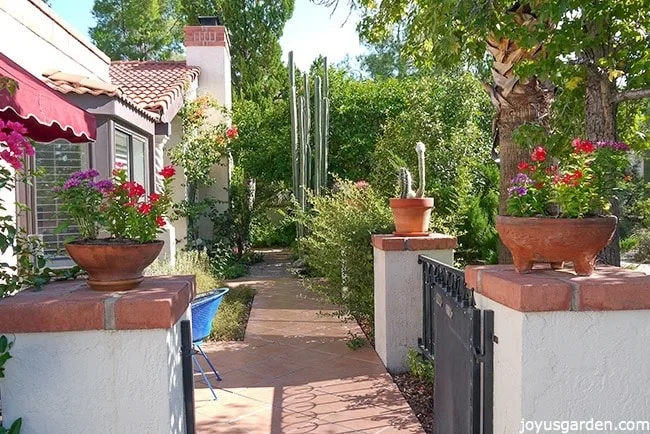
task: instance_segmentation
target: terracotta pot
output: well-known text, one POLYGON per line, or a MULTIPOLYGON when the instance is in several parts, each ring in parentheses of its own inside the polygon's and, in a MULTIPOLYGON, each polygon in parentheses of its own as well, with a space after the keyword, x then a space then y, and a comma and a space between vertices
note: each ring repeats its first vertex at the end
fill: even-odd
POLYGON ((102 242, 99 239, 97 244, 92 244, 85 242, 72 242, 64 245, 73 261, 89 274, 87 282, 94 290, 103 291, 121 291, 133 289, 143 281, 143 270, 155 260, 162 249, 164 242, 158 241, 143 244, 133 243, 102 242))
POLYGON ((496 221, 497 230, 502 241, 512 254, 515 268, 520 273, 527 273, 531 271, 535 262, 544 262, 549 263, 553 269, 563 268, 564 261, 573 261, 576 274, 584 276, 590 275, 594 272, 595 259, 598 253, 608 245, 616 229, 617 220, 615 216, 576 219, 560 218, 497 216, 496 221))
POLYGON ((396 231, 393 233, 398 236, 425 236, 429 234, 429 230, 430 218, 434 202, 433 198, 392 198, 389 205, 392 209, 396 231))

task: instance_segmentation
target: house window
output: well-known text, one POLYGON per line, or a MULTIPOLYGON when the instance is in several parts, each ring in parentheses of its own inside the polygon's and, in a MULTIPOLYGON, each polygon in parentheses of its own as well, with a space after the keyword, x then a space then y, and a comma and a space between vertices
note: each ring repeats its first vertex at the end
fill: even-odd
POLYGON ((89 169, 89 144, 73 144, 63 141, 39 145, 35 157, 36 168, 43 171, 43 175, 35 177, 35 215, 36 233, 42 236, 47 254, 53 257, 55 262, 59 259, 67 258, 63 245, 68 239, 78 237, 79 233, 75 226, 70 226, 62 233, 56 234, 55 229, 66 220, 60 213, 60 206, 53 196, 54 187, 61 184, 74 172, 89 169))
POLYGON ((145 139, 141 137, 116 128, 115 135, 115 164, 121 163, 125 166, 129 180, 138 182, 147 188, 147 143, 145 139))

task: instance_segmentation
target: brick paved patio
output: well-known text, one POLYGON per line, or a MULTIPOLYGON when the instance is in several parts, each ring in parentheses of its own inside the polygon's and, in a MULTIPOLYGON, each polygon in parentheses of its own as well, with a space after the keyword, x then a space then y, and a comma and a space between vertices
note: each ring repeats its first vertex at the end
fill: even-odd
POLYGON ((254 267, 247 278, 233 283, 254 286, 257 290, 244 342, 205 343, 204 348, 223 377, 223 381, 218 383, 218 401, 213 401, 210 392, 203 383, 196 381, 196 412, 198 433, 260 433, 423 433, 422 428, 373 349, 368 345, 355 351, 346 346, 350 332, 363 335, 356 323, 346 323, 326 314, 335 312, 336 308, 305 289, 298 279, 291 277, 286 270, 287 255, 272 254, 264 264, 254 267))

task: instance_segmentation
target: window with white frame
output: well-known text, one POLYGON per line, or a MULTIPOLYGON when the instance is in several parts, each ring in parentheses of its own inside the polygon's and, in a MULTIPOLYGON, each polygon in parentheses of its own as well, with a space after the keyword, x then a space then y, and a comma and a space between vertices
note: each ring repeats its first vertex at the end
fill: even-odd
POLYGON ((115 164, 123 164, 127 171, 127 175, 130 180, 138 182, 147 188, 148 185, 147 180, 147 143, 144 138, 121 129, 115 129, 115 164))
POLYGON ((52 196, 54 187, 63 183, 73 172, 89 169, 89 144, 74 144, 64 141, 57 141, 51 143, 38 145, 36 149, 35 167, 44 173, 36 177, 34 186, 35 196, 35 215, 36 233, 42 237, 45 245, 46 254, 55 260, 67 258, 63 244, 69 239, 78 237, 79 233, 77 228, 71 225, 61 233, 56 233, 55 229, 66 220, 60 212, 58 201, 52 196))

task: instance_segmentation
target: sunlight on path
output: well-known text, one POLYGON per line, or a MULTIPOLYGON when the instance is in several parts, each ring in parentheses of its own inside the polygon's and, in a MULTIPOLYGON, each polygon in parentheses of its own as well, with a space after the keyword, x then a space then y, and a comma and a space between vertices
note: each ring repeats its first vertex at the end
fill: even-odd
POLYGON ((244 341, 211 343, 203 346, 224 379, 218 383, 218 401, 213 401, 208 388, 196 378, 196 405, 197 433, 242 433, 265 434, 300 433, 423 433, 421 426, 370 345, 354 351, 345 345, 350 332, 363 335, 357 323, 343 323, 338 318, 322 314, 335 313, 336 307, 320 300, 286 271, 290 260, 287 253, 274 251, 265 254, 266 261, 253 267, 249 275, 232 283, 254 286, 257 290, 244 341))

